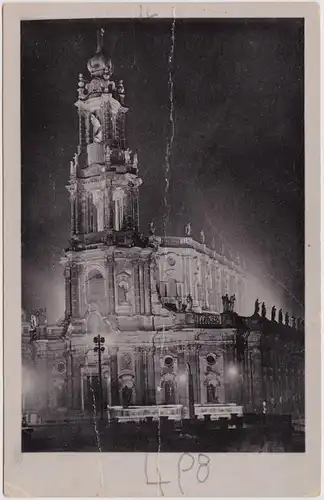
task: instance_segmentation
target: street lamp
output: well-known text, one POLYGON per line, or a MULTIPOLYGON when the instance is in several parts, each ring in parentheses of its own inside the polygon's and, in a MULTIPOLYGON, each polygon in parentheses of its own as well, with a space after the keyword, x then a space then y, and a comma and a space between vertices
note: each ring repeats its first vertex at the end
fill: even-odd
POLYGON ((94 350, 95 353, 98 353, 98 357, 99 377, 99 382, 100 404, 100 417, 102 421, 103 419, 103 415, 104 411, 103 404, 103 397, 102 376, 102 369, 101 356, 105 349, 105 347, 101 344, 104 344, 105 340, 105 338, 98 335, 93 338, 93 341, 95 345, 94 350))

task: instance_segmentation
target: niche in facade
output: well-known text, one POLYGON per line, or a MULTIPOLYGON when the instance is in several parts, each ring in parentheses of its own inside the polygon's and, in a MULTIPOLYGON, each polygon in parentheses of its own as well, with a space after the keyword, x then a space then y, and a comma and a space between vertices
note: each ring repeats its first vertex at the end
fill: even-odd
POLYGON ((90 304, 94 303, 97 304, 104 300, 105 296, 105 286, 104 279, 101 273, 97 270, 94 270, 89 273, 86 289, 87 297, 87 303, 90 304))

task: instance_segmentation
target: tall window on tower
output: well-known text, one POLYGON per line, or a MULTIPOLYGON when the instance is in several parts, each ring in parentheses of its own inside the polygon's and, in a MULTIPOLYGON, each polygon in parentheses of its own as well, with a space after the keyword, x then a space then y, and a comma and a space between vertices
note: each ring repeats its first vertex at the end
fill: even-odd
POLYGON ((114 228, 117 232, 118 231, 122 230, 124 223, 124 192, 121 188, 117 188, 114 193, 113 195, 114 213, 114 228))

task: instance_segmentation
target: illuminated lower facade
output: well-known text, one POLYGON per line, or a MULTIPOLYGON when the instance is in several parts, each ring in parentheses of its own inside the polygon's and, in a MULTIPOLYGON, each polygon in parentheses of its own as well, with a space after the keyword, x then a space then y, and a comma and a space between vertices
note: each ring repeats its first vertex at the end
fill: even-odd
POLYGON ((184 327, 167 331, 127 332, 101 331, 103 349, 100 368, 98 354, 94 349, 93 335, 73 335, 69 340, 60 338, 60 328, 37 327, 37 340, 29 342, 29 327, 25 325, 24 376, 24 391, 23 410, 25 414, 44 421, 66 418, 91 418, 95 415, 99 418, 102 409, 105 418, 140 420, 149 417, 157 417, 156 404, 161 408, 159 412, 174 420, 196 416, 210 415, 212 419, 221 416, 228 419, 233 414, 263 412, 265 403, 267 413, 288 414, 301 419, 304 414, 304 365, 302 332, 259 317, 243 318, 231 313, 223 313, 220 318, 221 324, 216 327, 199 328, 196 322, 202 320, 200 315, 184 313, 180 322, 196 323, 194 328, 184 327))

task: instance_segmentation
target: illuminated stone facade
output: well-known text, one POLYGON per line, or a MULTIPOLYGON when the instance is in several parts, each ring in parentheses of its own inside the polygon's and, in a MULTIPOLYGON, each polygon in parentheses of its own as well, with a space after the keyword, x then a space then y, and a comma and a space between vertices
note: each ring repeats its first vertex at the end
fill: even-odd
POLYGON ((80 74, 78 94, 79 142, 77 152, 70 165, 69 191, 71 210, 71 240, 63 259, 65 283, 65 317, 59 325, 49 326, 38 320, 33 326, 23 321, 23 355, 25 375, 24 410, 49 419, 76 412, 85 415, 93 414, 102 393, 103 407, 111 409, 168 405, 171 413, 177 404, 187 416, 191 402, 197 408, 233 404, 243 405, 245 411, 261 411, 262 402, 266 401, 270 411, 303 414, 303 334, 295 329, 261 317, 257 310, 250 319, 237 314, 243 309, 248 283, 246 271, 238 260, 233 261, 207 247, 204 241, 198 242, 191 237, 190 227, 186 226, 183 237, 156 236, 153 223, 146 236, 139 231, 139 189, 141 182, 137 155, 127 147, 125 93, 123 82, 112 80, 113 64, 104 57, 99 39, 97 53, 88 62, 89 82, 80 74), (97 334, 104 338, 100 377, 98 359, 93 339, 97 334))

